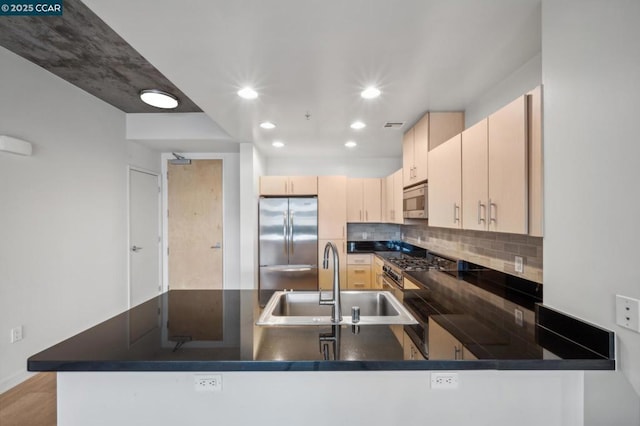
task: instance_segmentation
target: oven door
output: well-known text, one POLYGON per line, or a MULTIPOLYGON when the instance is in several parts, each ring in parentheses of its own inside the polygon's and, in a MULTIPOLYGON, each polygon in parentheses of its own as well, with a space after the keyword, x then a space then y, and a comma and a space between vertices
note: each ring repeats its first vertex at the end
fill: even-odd
POLYGON ((405 190, 403 194, 403 216, 406 218, 419 218, 426 219, 428 215, 427 214, 428 209, 427 200, 427 185, 426 184, 405 190))

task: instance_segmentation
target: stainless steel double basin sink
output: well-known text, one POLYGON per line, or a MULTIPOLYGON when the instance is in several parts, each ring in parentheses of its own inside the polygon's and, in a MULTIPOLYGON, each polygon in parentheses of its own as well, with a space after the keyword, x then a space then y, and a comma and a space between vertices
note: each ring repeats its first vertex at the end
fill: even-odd
MULTIPOLYGON (((341 325, 390 325, 417 324, 415 319, 398 300, 390 292, 382 291, 341 291, 342 318, 341 325), (359 307, 360 315, 358 322, 352 321, 352 307, 359 307)), ((282 326, 327 325, 336 324, 331 321, 331 306, 319 305, 320 292, 294 291, 278 291, 270 298, 256 324, 260 326, 282 326)))

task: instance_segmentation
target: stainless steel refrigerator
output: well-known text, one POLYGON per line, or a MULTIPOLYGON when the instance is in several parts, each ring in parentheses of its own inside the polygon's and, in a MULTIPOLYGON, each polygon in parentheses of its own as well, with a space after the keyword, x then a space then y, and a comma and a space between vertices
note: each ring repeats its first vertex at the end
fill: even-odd
POLYGON ((317 249, 318 227, 317 198, 313 197, 303 198, 260 198, 259 207, 259 263, 260 267, 259 282, 260 304, 264 305, 275 291, 287 289, 300 290, 318 290, 318 258, 317 249))

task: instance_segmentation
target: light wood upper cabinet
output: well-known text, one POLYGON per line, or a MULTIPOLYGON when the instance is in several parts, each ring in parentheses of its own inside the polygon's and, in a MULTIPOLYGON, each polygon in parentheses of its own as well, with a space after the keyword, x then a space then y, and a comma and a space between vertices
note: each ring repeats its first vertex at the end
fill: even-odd
POLYGON ((428 176, 428 160, 429 150, 433 149, 463 130, 464 126, 464 112, 428 112, 410 129, 405 134, 403 140, 403 188, 426 180, 428 176))
POLYGON ((543 152, 542 129, 542 119, 543 115, 542 106, 542 87, 539 86, 527 94, 529 125, 528 131, 529 141, 529 225, 529 235, 543 237, 543 152))
POLYGON ((382 221, 388 223, 404 224, 403 211, 403 169, 400 169, 382 180, 383 186, 383 208, 382 221))
POLYGON ((466 129, 462 134, 462 220, 464 229, 479 230, 487 230, 488 178, 488 133, 487 118, 466 129))
POLYGON ((260 194, 263 195, 285 196, 296 195, 316 195, 318 192, 317 176, 260 176, 260 194))
POLYGON ((429 226, 452 228, 461 228, 462 191, 461 152, 461 135, 458 134, 429 152, 429 185, 428 190, 429 202, 428 206, 429 214, 429 226))
POLYGON ((381 200, 382 194, 381 179, 377 178, 347 178, 347 222, 381 222, 381 208, 382 204, 381 200))
POLYGON ((527 141, 528 131, 527 98, 523 95, 514 101, 488 117, 488 186, 489 190, 488 211, 488 230, 509 233, 526 234, 528 230, 528 149, 527 141))
POLYGON ((318 176, 318 239, 346 239, 347 205, 347 178, 344 176, 318 176))
POLYGON ((329 265, 328 269, 324 269, 323 266, 324 248, 328 242, 333 242, 338 250, 339 273, 341 288, 346 288, 347 284, 347 264, 346 239, 318 239, 318 270, 319 288, 322 290, 331 290, 333 285, 333 256, 330 252, 329 261, 329 265))

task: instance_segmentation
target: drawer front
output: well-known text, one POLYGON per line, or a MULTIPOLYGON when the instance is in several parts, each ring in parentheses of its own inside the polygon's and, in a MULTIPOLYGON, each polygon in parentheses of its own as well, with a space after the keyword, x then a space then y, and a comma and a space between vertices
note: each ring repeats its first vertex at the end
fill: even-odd
POLYGON ((370 254, 348 254, 347 257, 347 263, 350 265, 370 265, 371 263, 371 259, 372 255, 370 254))
POLYGON ((353 265, 349 265, 347 272, 347 285, 348 289, 354 290, 369 289, 371 288, 371 271, 368 265, 363 266, 353 265))

